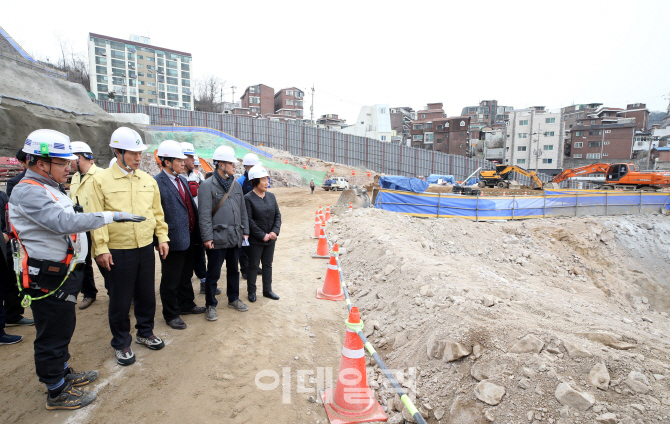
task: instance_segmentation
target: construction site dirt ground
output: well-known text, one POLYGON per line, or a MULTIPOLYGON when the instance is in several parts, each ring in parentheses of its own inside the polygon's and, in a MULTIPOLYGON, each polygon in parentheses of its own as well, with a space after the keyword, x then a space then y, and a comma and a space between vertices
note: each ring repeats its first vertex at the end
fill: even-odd
MULTIPOLYGON (((273 190, 277 197, 282 215, 282 226, 275 253, 273 290, 282 298, 278 301, 263 298, 259 286, 257 303, 247 301, 245 280, 240 279, 240 297, 249 307, 249 311, 241 313, 227 307, 225 295, 225 265, 219 285, 223 284, 224 296, 219 296, 218 321, 208 323, 203 315, 182 316, 189 328, 180 331, 169 328, 162 317, 158 289, 160 278, 160 262, 156 267, 156 288, 157 304, 155 334, 165 340, 166 348, 153 352, 133 342, 137 363, 127 367, 119 367, 114 359, 107 316, 108 302, 102 279, 96 271, 98 300, 86 310, 77 310, 77 327, 70 345, 71 366, 78 370, 99 369, 100 379, 83 389, 96 391, 99 397, 92 405, 77 411, 46 411, 46 389, 36 378, 33 357, 34 327, 9 327, 6 332, 25 336, 19 344, 0 347, 0 400, 0 422, 5 423, 226 423, 278 423, 327 422, 323 405, 308 402, 309 396, 318 397, 316 393, 297 393, 298 370, 311 370, 316 378, 316 367, 339 367, 346 314, 345 302, 316 301, 316 289, 322 286, 328 261, 310 258, 317 245, 310 237, 314 232, 314 213, 319 205, 334 204, 340 194, 317 190, 310 196, 309 189, 279 188, 273 190), (290 368, 290 382, 279 381, 277 389, 266 391, 257 388, 255 379, 258 372, 264 370, 276 371, 281 378, 286 367, 290 368), (291 384, 290 403, 283 403, 282 384, 291 384)), ((205 306, 204 295, 199 295, 199 281, 193 277, 197 305, 205 306)), ((263 378, 260 383, 273 383, 273 378, 263 378)), ((305 380, 303 387, 316 387, 305 380)), ((131 324, 135 325, 131 307, 131 324)), ((28 308, 26 316, 33 316, 28 308)))

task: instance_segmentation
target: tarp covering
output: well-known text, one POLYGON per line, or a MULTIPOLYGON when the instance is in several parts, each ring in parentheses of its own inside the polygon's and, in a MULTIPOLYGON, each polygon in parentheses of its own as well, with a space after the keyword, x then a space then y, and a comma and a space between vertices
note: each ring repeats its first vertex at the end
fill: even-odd
POLYGON ((616 215, 646 213, 659 213, 670 208, 670 193, 662 192, 657 193, 585 190, 573 190, 567 194, 556 194, 540 196, 530 196, 520 195, 488 197, 476 196, 462 196, 449 193, 411 193, 400 191, 381 189, 375 200, 375 208, 398 212, 415 216, 445 218, 457 217, 476 220, 504 220, 563 216, 616 215))
POLYGON ((399 190, 407 192, 422 193, 430 186, 427 182, 420 179, 401 176, 384 176, 379 179, 380 187, 384 189, 399 190))
POLYGON ((452 184, 452 185, 456 183, 456 181, 453 175, 445 175, 431 174, 431 175, 427 177, 426 181, 430 184, 437 184, 439 179, 442 179, 442 182, 445 183, 452 184))

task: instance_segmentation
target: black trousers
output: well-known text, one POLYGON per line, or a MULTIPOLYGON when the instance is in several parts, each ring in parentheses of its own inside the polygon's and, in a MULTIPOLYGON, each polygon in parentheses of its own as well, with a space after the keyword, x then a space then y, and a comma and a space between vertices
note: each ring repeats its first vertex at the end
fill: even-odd
POLYGON ((195 243, 195 252, 194 267, 194 271, 198 279, 202 280, 202 279, 206 278, 206 260, 205 249, 204 245, 201 240, 197 240, 197 243, 195 243))
POLYGON ((21 305, 21 299, 19 296, 19 291, 16 279, 16 275, 13 271, 13 263, 11 255, 11 250, 9 244, 7 244, 8 254, 7 252, 6 264, 7 268, 0 283, 4 289, 4 304, 6 319, 6 323, 15 323, 23 318, 24 309, 21 305))
POLYGON ((130 334, 130 320, 129 315, 131 303, 134 297, 134 313, 136 320, 137 335, 141 337, 150 337, 153 333, 156 306, 155 289, 155 258, 152 244, 144 247, 132 249, 109 249, 115 265, 111 265, 111 271, 104 270, 104 279, 109 292, 109 306, 108 313, 110 329, 113 337, 111 343, 114 349, 120 350, 130 346, 132 341, 130 334))
MULTIPOLYGON (((191 280, 194 268, 195 247, 192 243, 187 250, 179 251, 172 251, 171 249, 165 259, 161 259, 162 269, 160 288, 160 294, 163 307, 163 316, 167 322, 179 317, 181 312, 189 311, 196 306, 194 302, 195 296, 191 280)), ((193 236, 190 241, 193 242, 193 236)))
POLYGON ((2 282, 0 282, 0 336, 5 334, 4 330, 6 322, 6 314, 4 305, 5 291, 5 283, 3 282, 8 280, 10 282, 12 281, 17 282, 13 279, 15 276, 15 274, 9 270, 5 261, 0 261, 0 277, 2 277, 4 281, 2 282))
POLYGON ((92 249, 91 237, 90 232, 86 232, 86 235, 88 243, 88 251, 85 262, 84 270, 84 276, 82 284, 82 289, 81 291, 85 299, 86 298, 96 298, 97 293, 98 291, 95 285, 95 280, 93 268, 93 261, 91 253, 92 249))
POLYGON ((240 249, 239 259, 240 271, 243 275, 247 275, 248 273, 249 262, 248 251, 248 246, 242 246, 240 249))
POLYGON ((236 247, 235 248, 219 249, 210 249, 206 251, 208 259, 206 279, 205 283, 206 297, 206 306, 217 306, 218 302, 215 296, 217 287, 217 283, 220 277, 221 271, 224 261, 226 262, 227 270, 226 274, 227 284, 227 295, 229 302, 233 302, 239 298, 239 278, 238 265, 240 248, 236 247))
MULTIPOLYGON (((31 301, 31 307, 35 323, 36 335, 34 343, 34 356, 36 372, 40 382, 49 385, 57 384, 64 376, 64 366, 70 357, 68 347, 75 329, 76 323, 75 303, 54 298, 50 296, 43 299, 31 301)), ((71 272, 68 279, 75 283, 79 279, 78 285, 79 287, 84 276, 83 270, 71 272)), ((36 297, 45 294, 38 291, 33 292, 36 297)), ((75 295, 79 293, 69 293, 75 295)))
POLYGON ((249 265, 247 273, 247 287, 249 293, 256 293, 256 281, 259 269, 259 263, 262 263, 262 273, 263 293, 267 293, 272 291, 272 265, 275 247, 276 243, 272 243, 267 245, 256 245, 252 244, 248 247, 249 257, 249 265))

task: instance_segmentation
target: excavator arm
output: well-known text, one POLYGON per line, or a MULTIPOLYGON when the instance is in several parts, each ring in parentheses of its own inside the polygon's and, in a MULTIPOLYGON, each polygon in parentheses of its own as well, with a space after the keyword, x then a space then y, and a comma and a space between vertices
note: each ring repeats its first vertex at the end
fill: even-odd
POLYGON ((509 166, 504 170, 508 172, 512 171, 513 171, 528 177, 531 178, 537 187, 535 188, 543 188, 543 183, 537 176, 536 172, 534 171, 530 171, 520 167, 516 166, 512 165, 514 166, 509 166), (512 168, 509 171, 508 170, 508 168, 512 168))
POLYGON ((570 178, 582 175, 586 175, 594 173, 602 173, 607 174, 610 164, 606 163, 597 163, 575 168, 567 169, 563 171, 552 179, 552 183, 559 183, 569 178, 570 178))

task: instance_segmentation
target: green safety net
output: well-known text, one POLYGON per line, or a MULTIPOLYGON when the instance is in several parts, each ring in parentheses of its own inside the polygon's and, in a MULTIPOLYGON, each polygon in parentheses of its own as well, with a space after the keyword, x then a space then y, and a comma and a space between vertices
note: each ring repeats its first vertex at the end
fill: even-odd
MULTIPOLYGON (((236 155, 239 159, 243 158, 250 151, 241 146, 215 135, 201 132, 167 132, 151 131, 145 133, 150 136, 147 137, 148 151, 152 152, 156 150, 161 142, 167 140, 174 140, 180 142, 188 142, 192 143, 198 156, 210 160, 215 149, 220 146, 229 146, 234 148, 236 155)), ((303 169, 283 162, 260 156, 263 167, 274 170, 294 172, 298 174, 308 183, 312 178, 317 186, 322 184, 327 172, 303 169)))

